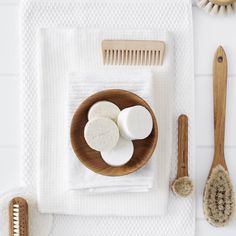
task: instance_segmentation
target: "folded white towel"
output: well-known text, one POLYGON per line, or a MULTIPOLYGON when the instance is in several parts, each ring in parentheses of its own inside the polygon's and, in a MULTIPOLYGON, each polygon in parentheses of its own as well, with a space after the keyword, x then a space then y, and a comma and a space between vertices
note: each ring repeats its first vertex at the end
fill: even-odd
MULTIPOLYGON (((173 54, 171 41, 168 33, 160 33, 149 31, 93 31, 82 31, 74 29, 46 29, 41 31, 41 43, 40 47, 41 53, 41 76, 40 80, 41 84, 41 120, 40 173, 38 193, 38 198, 39 210, 43 212, 85 215, 163 215, 167 210, 169 186, 170 161, 172 146, 172 97, 173 99, 172 86, 173 82, 171 73, 173 54), (68 159, 68 135, 69 131, 67 113, 67 96, 68 78, 67 73, 76 69, 80 71, 95 70, 102 66, 101 48, 101 41, 108 38, 137 39, 158 39, 166 41, 167 47, 165 64, 159 69, 153 71, 153 89, 155 92, 153 96, 154 105, 159 127, 159 136, 157 154, 157 172, 155 190, 145 193, 121 193, 90 195, 86 195, 82 194, 78 191, 68 191, 67 172, 66 164, 68 159)), ((126 88, 134 86, 131 82, 126 88)), ((127 67, 121 67, 124 71, 125 74, 127 67)), ((133 67, 134 70, 142 69, 138 67, 133 67)), ((148 91, 144 86, 141 91, 148 91)), ((142 92, 138 93, 142 96, 142 92)))
MULTIPOLYGON (((173 109, 174 115, 172 121, 175 127, 178 114, 187 113, 189 117, 189 173, 193 178, 195 167, 195 142, 194 87, 192 17, 192 6, 190 0, 94 0, 74 1, 62 0, 58 1, 46 0, 28 0, 21 2, 21 17, 22 79, 22 126, 21 179, 22 184, 36 192, 37 185, 40 169, 38 165, 40 147, 39 143, 41 126, 39 120, 39 84, 36 43, 39 29, 43 27, 72 27, 114 29, 138 29, 164 29, 172 32, 175 44, 174 66, 176 70, 175 79, 176 83, 175 98, 173 109)), ((119 217, 115 216, 93 217, 54 215, 50 236, 80 235, 87 236, 91 235, 98 236, 105 235, 120 236, 126 235, 133 236, 141 236, 145 235, 152 236, 160 235, 171 236, 195 236, 195 198, 181 199, 170 193, 168 213, 165 217, 119 217)), ((177 162, 177 128, 173 132, 171 179, 175 178, 177 162)), ((35 228, 32 235, 38 236, 39 229, 35 228)), ((54 195, 53 201, 58 198, 54 195)), ((138 202, 141 209, 142 203, 138 202)), ((37 226, 42 228, 42 223, 37 226)))
MULTIPOLYGON (((70 128, 72 118, 75 111, 84 99, 96 92, 107 89, 124 89, 136 93, 147 101, 152 107, 153 103, 153 82, 152 73, 147 69, 142 69, 144 70, 118 68, 108 69, 104 69, 86 73, 87 72, 81 73, 77 72, 69 75, 69 99, 68 104, 69 108, 68 121, 68 128, 70 128)), ((110 177, 97 174, 85 167, 78 159, 75 155, 69 141, 69 158, 67 159, 68 163, 69 189, 73 190, 77 189, 84 190, 84 192, 96 193, 113 192, 147 192, 153 187, 154 175, 157 170, 157 155, 153 156, 146 166, 131 174, 119 177, 110 177)))

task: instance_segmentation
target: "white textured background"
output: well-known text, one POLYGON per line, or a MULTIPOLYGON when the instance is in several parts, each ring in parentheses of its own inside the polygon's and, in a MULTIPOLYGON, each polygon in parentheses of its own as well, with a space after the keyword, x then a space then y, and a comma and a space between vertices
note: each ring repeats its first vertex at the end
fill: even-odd
MULTIPOLYGON (((204 219, 202 211, 202 193, 213 155, 213 124, 212 91, 212 61, 215 50, 220 43, 224 46, 228 56, 229 66, 228 93, 226 135, 226 156, 229 168, 234 185, 236 191, 236 87, 236 15, 225 18, 216 18, 207 15, 203 12, 194 7, 193 11, 194 15, 195 78, 196 92, 197 151, 196 155, 197 171, 197 236, 216 236, 221 235, 234 236, 236 231, 236 220, 233 221, 230 226, 220 229, 209 226, 204 219)), ((0 192, 18 186, 19 180, 19 127, 20 123, 19 108, 19 36, 18 17, 19 5, 18 0, 0 0, 0 110, 1 108, 0 118, 0 192)))

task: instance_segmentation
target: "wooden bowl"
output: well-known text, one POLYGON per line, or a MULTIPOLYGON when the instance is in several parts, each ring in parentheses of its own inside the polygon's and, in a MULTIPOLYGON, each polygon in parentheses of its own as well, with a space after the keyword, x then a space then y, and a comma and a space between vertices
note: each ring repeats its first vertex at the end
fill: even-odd
POLYGON ((139 169, 145 165, 151 157, 155 149, 157 143, 158 135, 158 128, 156 119, 154 113, 148 104, 141 98, 135 94, 128 91, 116 89, 112 89, 99 92, 87 98, 79 107, 75 113, 72 120, 70 135, 71 139, 71 143, 74 151, 79 160, 88 168, 93 171, 99 174, 107 176, 120 176, 129 174, 139 169), (104 100, 109 101, 117 105, 121 110, 125 108, 137 105, 141 105, 147 108, 151 114, 153 119, 153 129, 150 135, 146 139, 142 140, 138 140, 134 141, 134 153, 130 161, 122 166, 116 167, 111 166, 106 163, 102 158, 99 152, 92 149, 88 146, 85 140, 84 135, 84 130, 85 126, 88 121, 88 112, 91 106, 97 102, 104 100))

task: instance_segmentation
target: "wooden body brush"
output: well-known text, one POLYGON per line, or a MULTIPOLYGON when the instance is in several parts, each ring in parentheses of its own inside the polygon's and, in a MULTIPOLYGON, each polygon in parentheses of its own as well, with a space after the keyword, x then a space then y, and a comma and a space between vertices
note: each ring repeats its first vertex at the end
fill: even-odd
POLYGON ((178 119, 178 169, 177 176, 172 185, 172 189, 174 193, 178 195, 178 196, 185 197, 189 196, 193 191, 193 183, 189 176, 188 175, 188 117, 185 115, 180 115, 178 119))
POLYGON ((205 10, 207 12, 214 15, 218 14, 222 15, 234 12, 236 12, 236 0, 197 0, 197 5, 201 8, 205 10))
POLYGON ((24 199, 20 197, 16 197, 11 200, 9 206, 9 236, 27 236, 29 235, 28 230, 28 205, 25 199, 24 199))
POLYGON ((215 143, 214 158, 210 171, 207 182, 205 187, 203 199, 203 203, 204 213, 208 222, 214 226, 218 226, 218 227, 226 225, 232 217, 234 210, 235 203, 234 202, 234 195, 232 185, 229 176, 224 154, 224 145, 225 123, 226 101, 227 79, 227 60, 226 55, 222 47, 219 47, 216 53, 214 61, 213 78, 214 107, 214 128, 215 132, 214 143, 215 143))

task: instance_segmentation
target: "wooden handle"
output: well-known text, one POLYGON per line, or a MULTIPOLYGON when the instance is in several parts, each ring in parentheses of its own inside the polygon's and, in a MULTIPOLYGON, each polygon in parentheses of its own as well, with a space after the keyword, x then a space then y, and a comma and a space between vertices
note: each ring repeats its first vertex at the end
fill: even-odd
POLYGON ((209 0, 214 4, 221 5, 222 6, 226 6, 234 3, 235 1, 236 3, 236 0, 209 0))
POLYGON ((181 115, 178 119, 178 167, 177 178, 188 176, 188 117, 185 115, 181 115))
POLYGON ((213 72, 213 83, 214 105, 214 135, 215 149, 213 166, 220 164, 224 166, 226 169, 226 165, 224 157, 224 148, 225 128, 225 124, 226 102, 227 79, 227 58, 223 48, 220 46, 217 50, 214 61, 213 72))

